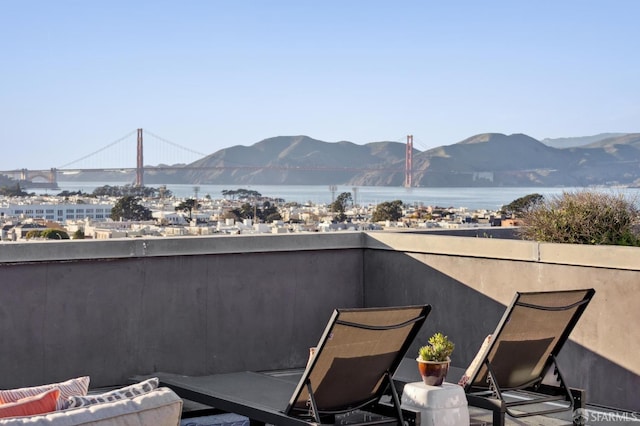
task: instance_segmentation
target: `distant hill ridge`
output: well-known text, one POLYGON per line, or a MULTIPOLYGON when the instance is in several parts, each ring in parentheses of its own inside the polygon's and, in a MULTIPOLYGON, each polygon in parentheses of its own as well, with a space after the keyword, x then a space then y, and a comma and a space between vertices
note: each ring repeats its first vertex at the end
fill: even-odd
POLYGON ((619 137, 625 135, 625 133, 602 133, 597 135, 589 136, 578 137, 558 138, 546 138, 541 141, 543 144, 556 148, 567 148, 578 147, 587 145, 599 142, 606 139, 619 137))
MULTIPOLYGON (((412 178, 414 186, 433 187, 549 186, 563 186, 580 187, 592 185, 617 185, 638 186, 640 182, 640 133, 604 133, 599 135, 576 138, 546 139, 544 143, 524 134, 485 133, 472 136, 455 144, 437 147, 423 152, 414 149, 412 178), (552 145, 568 145, 565 149, 552 145)), ((404 182, 406 145, 400 142, 382 141, 359 145, 348 141, 326 142, 302 135, 272 137, 248 146, 235 146, 223 149, 184 167, 177 167, 169 171, 149 169, 145 170, 145 183, 229 184, 234 185, 349 185, 360 186, 402 186, 404 182)))

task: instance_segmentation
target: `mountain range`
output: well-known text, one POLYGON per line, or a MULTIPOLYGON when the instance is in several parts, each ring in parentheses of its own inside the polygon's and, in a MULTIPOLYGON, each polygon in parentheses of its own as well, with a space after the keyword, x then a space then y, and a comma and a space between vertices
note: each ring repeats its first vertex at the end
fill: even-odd
MULTIPOLYGON (((412 181, 414 186, 435 187, 549 186, 576 186, 607 185, 638 186, 640 182, 640 133, 608 133, 587 137, 537 140, 524 134, 485 133, 473 136, 457 143, 422 151, 414 149, 412 153, 412 181)), ((374 186, 403 186, 405 179, 406 145, 399 142, 373 142, 361 145, 345 141, 337 142, 325 142, 306 136, 279 136, 266 139, 249 146, 235 146, 220 150, 191 164, 171 166, 162 165, 145 168, 145 184, 164 183, 258 185, 333 185, 374 186)))

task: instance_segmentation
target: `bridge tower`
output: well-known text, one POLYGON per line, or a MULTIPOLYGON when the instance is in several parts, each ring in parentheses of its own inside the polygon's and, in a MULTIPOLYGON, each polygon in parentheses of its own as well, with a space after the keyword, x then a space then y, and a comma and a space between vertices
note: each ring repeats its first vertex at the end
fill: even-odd
POLYGON ((413 144, 413 135, 408 135, 407 138, 406 148, 405 171, 405 178, 404 187, 408 188, 413 186, 412 181, 412 166, 413 144))
POLYGON ((143 129, 139 128, 141 129, 137 129, 137 154, 136 175, 136 179, 135 186, 140 187, 144 186, 144 179, 143 144, 143 129))
POLYGON ((49 174, 48 181, 53 187, 57 187, 57 169, 55 168, 51 168, 49 174))

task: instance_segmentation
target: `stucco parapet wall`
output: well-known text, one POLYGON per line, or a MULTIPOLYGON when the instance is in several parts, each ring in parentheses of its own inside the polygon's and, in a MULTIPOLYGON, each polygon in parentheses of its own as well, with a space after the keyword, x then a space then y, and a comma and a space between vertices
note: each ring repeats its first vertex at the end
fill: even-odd
POLYGON ((627 270, 640 270, 640 248, 636 247, 543 243, 528 241, 486 238, 443 236, 424 233, 419 235, 402 233, 368 232, 365 240, 366 248, 430 254, 523 261, 627 270))
POLYGON ((121 258, 221 254, 321 250, 362 249, 364 235, 360 232, 345 231, 325 234, 318 233, 310 234, 273 234, 222 236, 176 237, 124 239, 11 242, 0 243, 0 263, 20 263, 46 261, 62 261, 92 259, 114 259, 121 258))
POLYGON ((107 259, 185 255, 196 255, 319 250, 372 249, 466 257, 487 258, 631 270, 640 270, 640 248, 632 247, 539 243, 527 241, 436 235, 424 233, 418 234, 379 232, 357 232, 343 231, 330 233, 296 234, 261 234, 257 235, 178 237, 92 240, 8 242, 0 242, 0 263, 18 263, 48 261, 63 261, 89 259, 107 259))
POLYGON ((563 244, 539 243, 539 253, 540 261, 546 263, 566 264, 614 269, 631 270, 640 270, 640 248, 636 247, 593 245, 563 244))
POLYGON ((374 249, 401 251, 406 252, 484 258, 492 258, 527 261, 539 261, 538 244, 534 242, 514 240, 436 235, 427 233, 417 234, 374 232, 367 232, 366 247, 374 249))

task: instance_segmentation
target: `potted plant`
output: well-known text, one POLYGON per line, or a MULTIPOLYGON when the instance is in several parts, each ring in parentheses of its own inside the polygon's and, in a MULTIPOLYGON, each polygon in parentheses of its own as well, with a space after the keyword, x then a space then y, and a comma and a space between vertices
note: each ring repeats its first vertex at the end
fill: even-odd
POLYGON ((417 359, 419 370, 424 383, 431 386, 438 386, 442 385, 448 371, 450 362, 450 357, 455 347, 454 343, 449 340, 448 337, 439 332, 429 338, 428 345, 421 347, 418 352, 419 355, 417 359))

